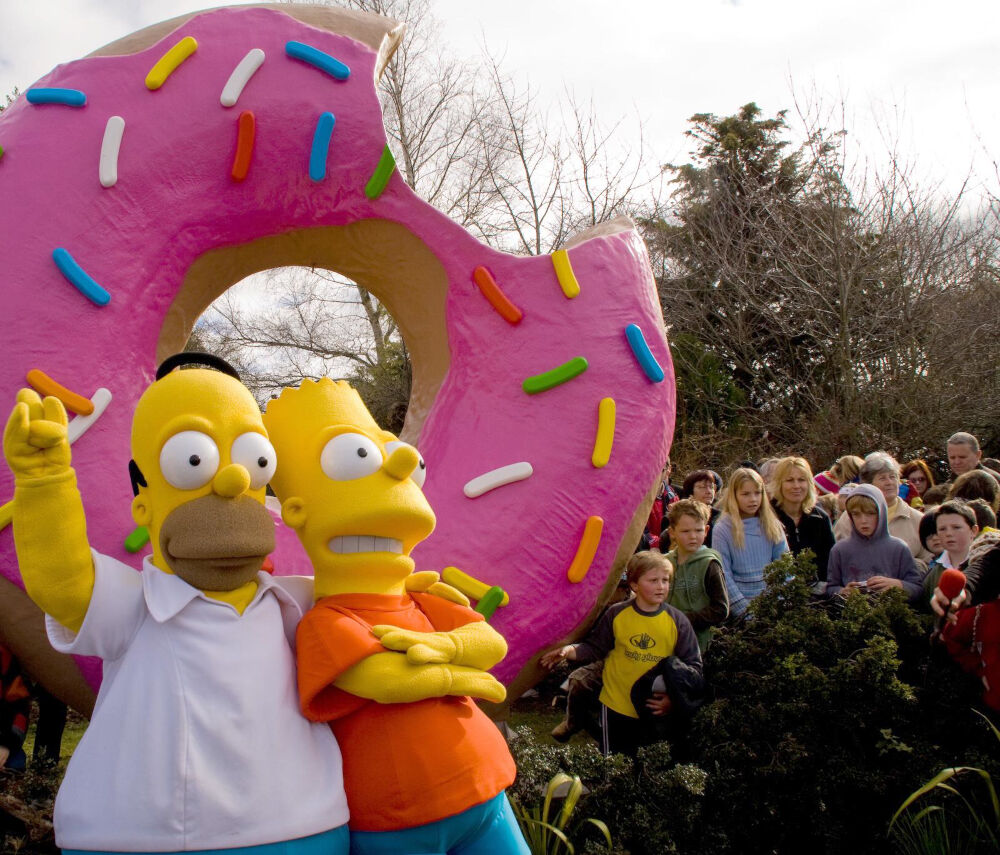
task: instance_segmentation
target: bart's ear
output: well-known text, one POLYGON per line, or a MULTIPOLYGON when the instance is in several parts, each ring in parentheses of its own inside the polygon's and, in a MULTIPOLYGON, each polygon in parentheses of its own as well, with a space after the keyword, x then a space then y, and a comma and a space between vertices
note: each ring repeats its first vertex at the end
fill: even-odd
POLYGON ((145 490, 140 490, 133 500, 131 506, 132 517, 137 526, 149 526, 152 521, 152 510, 148 502, 148 496, 145 490))
POLYGON ((286 525, 296 530, 300 529, 305 525, 307 517, 304 499, 297 497, 291 497, 282 502, 281 511, 282 518, 286 525))

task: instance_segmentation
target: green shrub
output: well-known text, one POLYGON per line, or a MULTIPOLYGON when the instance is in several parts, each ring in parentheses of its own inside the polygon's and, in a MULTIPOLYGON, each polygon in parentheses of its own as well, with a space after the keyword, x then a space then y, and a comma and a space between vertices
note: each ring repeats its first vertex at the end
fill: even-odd
POLYGON ((746 623, 718 634, 706 660, 706 674, 717 696, 696 715, 690 748, 691 760, 708 773, 703 815, 710 818, 696 852, 886 852, 886 830, 895 808, 914 787, 942 765, 942 760, 992 764, 987 730, 971 711, 980 690, 928 644, 931 617, 916 614, 896 589, 880 596, 855 595, 844 601, 817 600, 810 595, 807 581, 813 574, 811 554, 788 556, 767 568, 768 589, 752 603, 746 623))

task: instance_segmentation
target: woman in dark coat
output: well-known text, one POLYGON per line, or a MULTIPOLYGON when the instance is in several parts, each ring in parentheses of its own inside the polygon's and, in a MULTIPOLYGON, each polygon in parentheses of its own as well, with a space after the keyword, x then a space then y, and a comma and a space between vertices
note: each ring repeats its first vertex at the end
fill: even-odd
POLYGON ((827 514, 816 504, 817 496, 811 468, 806 460, 800 457, 786 457, 780 459, 772 474, 769 491, 772 497, 772 505, 785 530, 789 549, 796 555, 804 549, 811 549, 816 557, 817 577, 822 582, 826 582, 829 553, 835 541, 831 520, 827 514))

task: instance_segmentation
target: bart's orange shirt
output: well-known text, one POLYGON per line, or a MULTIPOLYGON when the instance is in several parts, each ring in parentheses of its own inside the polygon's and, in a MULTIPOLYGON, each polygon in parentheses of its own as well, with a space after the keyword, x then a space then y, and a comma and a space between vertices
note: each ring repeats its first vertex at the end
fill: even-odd
POLYGON ((494 797, 514 781, 516 767, 498 727, 468 697, 433 698, 406 704, 379 704, 342 691, 332 684, 339 675, 366 657, 386 650, 371 632, 371 625, 387 624, 422 632, 447 631, 484 618, 470 609, 431 595, 416 594, 402 596, 354 594, 322 598, 303 618, 297 630, 298 684, 303 714, 312 721, 329 721, 341 748, 352 830, 383 831, 408 828, 451 816, 494 797))

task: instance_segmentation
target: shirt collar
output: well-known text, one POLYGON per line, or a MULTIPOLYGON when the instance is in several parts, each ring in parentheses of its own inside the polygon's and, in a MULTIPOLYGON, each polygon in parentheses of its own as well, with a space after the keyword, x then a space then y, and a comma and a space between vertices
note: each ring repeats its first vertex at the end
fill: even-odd
MULTIPOLYGON (((143 563, 142 581, 146 603, 151 616, 158 622, 163 623, 173 618, 194 599, 200 599, 206 603, 221 608, 234 610, 230 604, 209 597, 174 574, 164 572, 152 564, 152 556, 146 556, 143 563)), ((300 618, 301 610, 293 597, 289 594, 266 573, 260 571, 257 576, 258 588, 253 598, 245 611, 252 609, 268 591, 273 592, 281 605, 283 612, 290 606, 300 618)))

